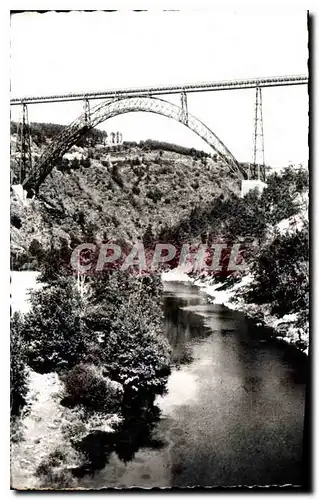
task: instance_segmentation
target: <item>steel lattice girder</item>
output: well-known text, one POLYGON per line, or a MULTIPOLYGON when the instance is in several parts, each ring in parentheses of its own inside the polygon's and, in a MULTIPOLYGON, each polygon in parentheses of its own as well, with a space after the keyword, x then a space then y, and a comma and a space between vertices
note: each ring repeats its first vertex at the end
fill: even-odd
POLYGON ((18 97, 10 100, 10 105, 19 105, 23 104, 71 101, 80 101, 84 99, 113 99, 120 95, 123 97, 131 97, 157 95, 178 94, 182 92, 192 92, 215 91, 237 89, 243 89, 259 87, 269 87, 293 85, 301 85, 308 84, 308 75, 291 75, 289 76, 277 76, 245 79, 207 82, 201 82, 190 84, 173 85, 133 88, 116 89, 97 92, 75 93, 64 94, 62 95, 18 97))
MULTIPOLYGON (((110 118, 129 112, 150 112, 162 115, 182 123, 181 118, 181 108, 174 104, 158 98, 150 97, 142 97, 120 98, 106 101, 91 109, 90 118, 90 127, 87 123, 83 114, 72 123, 57 136, 39 159, 36 164, 33 172, 23 184, 26 189, 37 189, 51 171, 54 166, 54 162, 59 158, 84 134, 89 130, 110 118)), ((217 136, 203 123, 194 116, 188 113, 188 118, 186 126, 204 140, 227 164, 232 171, 241 178, 244 177, 237 161, 232 154, 217 136)))

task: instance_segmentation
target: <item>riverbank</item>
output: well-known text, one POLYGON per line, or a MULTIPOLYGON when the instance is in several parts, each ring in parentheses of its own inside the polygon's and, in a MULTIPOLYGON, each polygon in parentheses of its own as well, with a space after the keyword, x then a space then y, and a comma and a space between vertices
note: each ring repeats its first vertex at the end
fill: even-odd
POLYGON ((230 276, 224 283, 216 283, 214 279, 210 276, 204 277, 192 278, 185 273, 184 270, 177 269, 163 274, 162 279, 166 281, 188 282, 198 287, 201 292, 208 295, 210 303, 215 304, 222 305, 232 310, 236 310, 244 313, 250 319, 254 319, 257 323, 273 329, 275 338, 279 340, 292 345, 307 355, 309 348, 309 327, 301 328, 296 325, 298 318, 298 314, 287 314, 278 318, 270 312, 271 308, 271 304, 247 304, 242 297, 247 288, 253 281, 253 276, 249 274, 243 276, 235 284, 230 276))
POLYGON ((40 374, 29 369, 29 386, 27 398, 27 404, 20 417, 12 422, 11 433, 11 486, 19 490, 49 488, 53 489, 78 488, 77 480, 72 476, 72 470, 82 465, 82 455, 71 446, 74 439, 79 441, 89 434, 100 432, 112 433, 121 420, 117 414, 108 415, 98 414, 87 415, 82 408, 69 408, 60 404, 64 393, 63 384, 56 373, 40 374))

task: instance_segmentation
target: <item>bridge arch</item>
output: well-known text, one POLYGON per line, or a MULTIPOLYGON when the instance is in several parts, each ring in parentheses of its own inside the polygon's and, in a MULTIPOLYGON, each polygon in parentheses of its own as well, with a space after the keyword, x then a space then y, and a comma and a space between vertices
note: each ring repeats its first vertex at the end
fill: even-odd
POLYGON ((23 183, 24 189, 29 190, 37 190, 41 184, 54 167, 54 162, 70 149, 69 148, 76 143, 79 138, 90 130, 106 120, 119 115, 131 112, 149 112, 158 114, 175 120, 183 124, 199 136, 226 162, 232 172, 242 178, 243 174, 236 159, 229 150, 217 136, 203 123, 191 114, 183 115, 182 108, 172 103, 162 99, 151 97, 120 97, 116 99, 105 101, 91 109, 89 118, 83 114, 62 131, 51 143, 37 161, 31 174, 23 183))

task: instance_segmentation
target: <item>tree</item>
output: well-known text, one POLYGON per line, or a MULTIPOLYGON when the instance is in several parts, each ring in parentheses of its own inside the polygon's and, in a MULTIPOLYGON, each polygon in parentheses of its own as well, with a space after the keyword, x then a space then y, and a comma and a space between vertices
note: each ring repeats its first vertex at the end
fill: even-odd
POLYGON ((308 310, 309 300, 309 268, 308 264, 309 256, 309 238, 307 224, 301 229, 292 234, 278 234, 276 238, 263 248, 254 263, 253 268, 255 279, 254 283, 248 292, 246 298, 249 302, 264 303, 270 303, 272 308, 272 313, 280 315, 295 312, 299 313, 304 310, 308 310))
POLYGON ((267 187, 264 189, 260 198, 260 203, 268 214, 268 222, 274 224, 275 224, 282 220, 290 217, 296 214, 300 209, 297 201, 298 195, 302 194, 308 189, 309 175, 307 171, 301 167, 296 168, 292 166, 289 166, 284 169, 282 173, 274 173, 268 176, 267 181, 267 187))
POLYGON ((133 276, 119 270, 115 270, 101 273, 99 277, 95 276, 92 282, 91 312, 88 311, 87 319, 89 328, 103 333, 102 341, 90 362, 101 363, 107 376, 123 385, 125 402, 138 399, 152 400, 156 394, 160 394, 164 391, 170 369, 170 351, 168 343, 162 332, 162 325, 163 317, 160 302, 161 283, 159 276, 133 276))
POLYGON ((74 169, 79 169, 80 167, 80 163, 77 157, 74 157, 71 162, 71 168, 74 169))
POLYGON ((152 245, 154 240, 154 235, 153 233, 152 224, 148 224, 148 225, 143 235, 142 239, 143 243, 146 247, 152 245))
POLYGON ((70 368, 80 361, 85 353, 86 341, 88 332, 83 321, 83 305, 80 295, 75 286, 75 280, 71 277, 56 276, 54 281, 31 293, 31 310, 25 315, 23 323, 23 338, 26 345, 26 354, 28 362, 33 369, 41 373, 46 373, 70 368))
POLYGON ((87 158, 81 158, 80 163, 84 168, 89 168, 91 165, 91 161, 89 157, 85 157, 87 158))

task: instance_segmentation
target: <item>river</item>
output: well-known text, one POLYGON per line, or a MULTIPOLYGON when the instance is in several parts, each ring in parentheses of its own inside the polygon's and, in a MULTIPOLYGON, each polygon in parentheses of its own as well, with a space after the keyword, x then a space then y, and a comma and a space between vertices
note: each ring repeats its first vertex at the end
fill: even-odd
POLYGON ((84 474, 79 480, 79 486, 91 488, 116 487, 167 487, 301 484, 301 469, 307 358, 293 348, 269 339, 269 331, 248 320, 242 313, 230 310, 220 305, 209 304, 205 295, 192 285, 174 282, 166 282, 163 303, 165 315, 165 330, 173 350, 174 367, 168 381, 168 393, 156 399, 156 405, 146 421, 132 418, 118 436, 115 448, 103 457, 93 475, 84 474))

